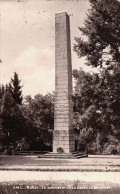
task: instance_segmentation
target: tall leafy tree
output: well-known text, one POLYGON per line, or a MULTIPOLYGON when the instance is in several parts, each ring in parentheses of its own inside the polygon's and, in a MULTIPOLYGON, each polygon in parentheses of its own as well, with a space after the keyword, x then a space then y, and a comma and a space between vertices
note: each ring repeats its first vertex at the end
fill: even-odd
POLYGON ((4 139, 4 145, 6 145, 7 151, 8 153, 9 147, 11 142, 10 139, 13 139, 14 142, 13 133, 14 135, 13 122, 12 118, 13 112, 13 108, 14 110, 15 103, 12 97, 11 93, 7 92, 5 92, 2 100, 1 111, 1 116, 0 114, 1 118, 2 132, 5 135, 3 141, 4 139))
POLYGON ((24 137, 28 135, 28 133, 27 133, 29 128, 28 123, 21 110, 20 105, 17 104, 13 98, 11 92, 7 91, 6 91, 3 96, 2 101, 0 115, 1 120, 2 132, 4 134, 3 143, 6 147, 8 152, 10 148, 10 147, 15 148, 16 146, 17 141, 24 137))
POLYGON ((85 21, 85 27, 79 27, 79 29, 83 36, 83 38, 75 38, 76 42, 75 46, 74 44, 74 49, 80 57, 86 56, 88 66, 89 65, 91 65, 95 67, 100 66, 106 65, 111 67, 112 66, 120 63, 120 2, 117 0, 89 0, 89 1, 91 5, 91 9, 87 16, 87 18, 85 21))
MULTIPOLYGON (((73 73, 74 79, 76 80, 75 91, 73 96, 74 108, 74 126, 78 133, 80 130, 80 136, 78 136, 79 144, 79 150, 86 149, 86 152, 88 147, 90 147, 90 144, 94 142, 94 141, 97 137, 98 133, 100 133, 102 129, 101 126, 101 122, 100 122, 98 113, 101 107, 100 102, 102 98, 102 94, 100 86, 101 82, 101 80, 98 74, 94 74, 86 73, 82 70, 78 71, 79 70, 74 70, 73 73)), ((95 149, 95 145, 94 148, 91 146, 91 150, 93 149, 94 150, 95 149)))
POLYGON ((35 95, 33 99, 31 96, 27 96, 26 98, 26 102, 28 106, 28 113, 30 117, 35 123, 35 125, 39 127, 40 128, 46 129, 50 128, 48 129, 53 129, 54 121, 53 123, 54 119, 54 95, 49 93, 50 94, 44 95, 46 96, 39 94, 35 95))
POLYGON ((23 101, 22 94, 22 89, 21 91, 22 87, 20 84, 21 80, 19 80, 18 75, 15 71, 14 76, 15 77, 11 78, 11 81, 9 85, 9 90, 11 91, 13 98, 17 104, 22 104, 22 99, 23 101))
POLYGON ((54 95, 49 93, 50 94, 48 94, 44 96, 40 94, 35 95, 33 99, 31 96, 27 96, 26 99, 26 106, 24 110, 24 114, 28 117, 29 117, 30 121, 32 122, 32 126, 34 126, 34 130, 32 136, 32 140, 36 141, 37 138, 40 141, 41 145, 41 151, 43 148, 43 144, 47 142, 51 142, 52 140, 52 132, 54 125, 54 95))
MULTIPOLYGON (((105 145, 109 147, 108 144, 110 144, 119 151, 120 132, 119 128, 120 124, 119 122, 120 108, 120 99, 119 95, 120 91, 120 24, 120 2, 117 0, 114 1, 110 0, 89 0, 91 7, 84 23, 84 27, 78 27, 81 33, 81 37, 75 38, 76 42, 74 46, 74 50, 78 55, 80 57, 86 57, 86 64, 95 67, 100 67, 101 69, 100 73, 96 78, 99 81, 94 84, 93 80, 97 80, 96 79, 86 80, 87 86, 87 90, 85 82, 81 87, 81 82, 77 83, 77 88, 82 87, 82 94, 80 100, 77 99, 78 104, 85 100, 85 102, 83 103, 85 111, 82 112, 80 117, 81 125, 84 129, 86 123, 89 128, 95 129, 95 126, 100 133, 96 138, 101 145, 101 150, 108 151, 105 145), (87 95, 86 91, 88 91, 88 95, 91 100, 87 99, 86 96, 87 95), (92 92, 90 91, 92 87, 92 92), (85 95, 85 99, 83 99, 85 95), (92 124, 95 123, 95 125, 92 124)), ((76 75, 79 77, 76 79, 80 80, 80 75, 76 75)), ((80 91, 77 92, 80 94, 80 91)), ((82 79, 85 80, 85 78, 82 79)))
POLYGON ((119 128, 120 124, 119 114, 120 116, 119 107, 119 94, 117 98, 114 86, 112 84, 112 80, 115 79, 108 74, 110 73, 106 73, 106 71, 100 75, 96 74, 91 75, 90 73, 86 73, 83 71, 74 70, 73 73, 76 83, 75 92, 73 97, 74 103, 74 127, 78 130, 76 131, 80 131, 79 141, 80 145, 80 149, 84 149, 88 147, 88 150, 93 153, 113 153, 118 152, 119 154, 120 148, 119 144, 120 140, 120 132, 119 128))

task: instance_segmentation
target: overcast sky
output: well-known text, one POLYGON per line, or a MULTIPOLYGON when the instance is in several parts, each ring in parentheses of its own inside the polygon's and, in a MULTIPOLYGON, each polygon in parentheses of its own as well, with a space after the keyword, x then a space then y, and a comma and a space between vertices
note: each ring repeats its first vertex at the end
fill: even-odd
MULTIPOLYGON (((26 95, 31 94, 32 96, 39 93, 45 94, 54 90, 55 82, 55 13, 66 12, 70 15, 71 41, 71 49, 73 49, 74 37, 79 36, 80 34, 77 26, 82 26, 87 13, 90 6, 88 0, 1 0, 0 3, 0 55, 2 63, 0 65, 0 82, 5 84, 9 82, 15 71, 18 73, 20 79, 23 86, 23 94, 26 95)), ((86 67, 83 59, 78 59, 77 55, 72 50, 72 65, 73 69, 82 67, 86 71, 91 71, 90 67, 86 67)))

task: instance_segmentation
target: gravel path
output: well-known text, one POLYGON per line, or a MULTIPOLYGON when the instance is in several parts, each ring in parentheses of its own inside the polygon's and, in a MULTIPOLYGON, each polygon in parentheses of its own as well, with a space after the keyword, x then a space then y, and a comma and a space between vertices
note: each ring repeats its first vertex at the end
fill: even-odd
POLYGON ((27 181, 48 181, 79 181, 95 183, 100 182, 106 183, 110 184, 110 183, 114 184, 118 184, 120 187, 120 173, 118 172, 42 172, 36 171, 38 172, 28 171, 0 171, 0 182, 10 182, 27 181))

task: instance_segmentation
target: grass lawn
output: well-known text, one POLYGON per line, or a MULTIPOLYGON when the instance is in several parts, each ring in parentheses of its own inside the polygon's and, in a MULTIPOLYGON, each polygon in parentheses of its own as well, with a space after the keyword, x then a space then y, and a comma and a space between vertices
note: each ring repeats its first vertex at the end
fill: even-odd
POLYGON ((37 166, 64 166, 72 164, 74 166, 80 165, 85 166, 83 165, 88 166, 86 165, 95 166, 99 165, 102 166, 116 166, 120 167, 120 157, 118 156, 104 156, 96 157, 98 156, 90 157, 92 156, 79 159, 72 159, 74 160, 64 159, 61 160, 57 159, 41 159, 36 156, 38 155, 33 156, 29 156, 15 155, 0 155, 0 166, 9 166, 18 165, 25 166, 23 165, 30 166, 30 165, 37 166))
POLYGON ((69 162, 65 160, 49 160, 37 159, 37 155, 35 160, 34 161, 34 157, 30 156, 32 157, 23 156, 19 155, 13 155, 15 156, 9 155, 11 156, 7 155, 4 155, 6 156, 0 156, 0 165, 10 166, 17 165, 36 165, 36 166, 38 165, 43 166, 52 165, 52 166, 60 164, 58 165, 64 165, 64 164, 69 162))

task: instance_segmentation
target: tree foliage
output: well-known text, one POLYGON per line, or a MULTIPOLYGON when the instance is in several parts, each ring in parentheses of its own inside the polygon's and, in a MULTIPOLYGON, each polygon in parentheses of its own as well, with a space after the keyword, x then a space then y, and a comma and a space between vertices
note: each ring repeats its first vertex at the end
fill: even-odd
POLYGON ((22 89, 21 91, 22 86, 20 84, 21 81, 19 80, 18 75, 15 71, 14 76, 15 77, 11 78, 11 82, 9 84, 8 89, 11 91, 13 98, 17 104, 22 104, 22 89))
POLYGON ((26 102, 27 104, 28 110, 27 114, 29 114, 30 119, 33 121, 36 127, 42 129, 42 128, 45 129, 53 129, 54 121, 53 123, 54 117, 54 95, 49 93, 50 94, 48 94, 44 96, 40 94, 35 95, 33 99, 31 96, 27 96, 26 98, 26 102))
POLYGON ((120 152, 120 148, 119 144, 120 140, 120 132, 119 128, 120 124, 119 120, 120 110, 120 58, 120 2, 116 0, 89 0, 91 7, 87 16, 84 23, 84 27, 78 27, 81 33, 81 37, 75 37, 76 44, 74 46, 74 50, 78 55, 80 57, 86 57, 87 65, 101 68, 99 74, 94 74, 86 73, 82 71, 74 71, 73 74, 76 81, 75 94, 73 98, 75 102, 74 108, 77 112, 75 118, 76 127, 81 130, 80 134, 79 141, 85 143, 89 142, 89 147, 95 151, 100 153, 103 152, 105 153, 120 152))
MULTIPOLYGON (((105 72, 99 75, 98 74, 94 74, 86 73, 83 71, 74 70, 73 74, 76 81, 75 93, 73 97, 74 103, 74 125, 76 129, 80 130, 79 143, 80 141, 81 146, 85 148, 85 146, 89 145, 91 151, 98 153, 106 151, 105 150, 104 146, 106 145, 113 144, 115 149, 116 142, 119 143, 120 141, 120 129, 119 131, 120 121, 119 122, 120 109, 119 104, 120 98, 118 94, 119 93, 115 93, 115 87, 112 83, 113 79, 113 76, 109 75, 109 73, 105 71, 105 72), (94 146, 90 146, 92 144, 94 146)), ((118 91, 116 92, 120 92, 120 90, 118 91)))
POLYGON ((4 85, 2 85, 4 84, 0 85, 0 99, 2 99, 5 89, 4 85))
MULTIPOLYGON (((21 147, 17 145, 22 145, 22 149, 24 148, 23 144, 29 145, 29 147, 32 142, 33 144, 33 149, 35 148, 34 144, 38 143, 39 144, 37 149, 40 150, 40 146, 41 146, 41 150, 43 149, 43 145, 47 142, 52 143, 52 133, 54 122, 54 94, 50 94, 50 93, 44 96, 40 94, 36 95, 35 95, 33 99, 30 95, 26 97, 24 103, 22 103, 22 86, 20 85, 20 81, 17 73, 14 73, 14 76, 9 84, 3 85, 0 86, 0 125, 1 141, 8 151, 11 146, 15 149, 19 147, 21 147)), ((31 149, 30 146, 29 149, 31 149)))
POLYGON ((82 33, 82 35, 86 38, 75 38, 76 42, 74 46, 74 51, 81 57, 86 56, 88 66, 89 65, 91 65, 95 67, 100 66, 106 65, 111 67, 115 64, 119 64, 120 62, 120 2, 116 0, 89 0, 91 5, 91 9, 84 23, 85 27, 79 27, 79 29, 82 33))
POLYGON ((29 118, 29 119, 31 123, 31 127, 32 125, 34 129, 32 133, 32 141, 34 141, 35 143, 36 140, 40 142, 41 146, 41 150, 43 149, 43 145, 47 142, 52 143, 52 132, 54 125, 54 95, 49 93, 50 94, 48 94, 44 96, 40 94, 35 95, 33 99, 30 95, 26 97, 26 101, 24 105, 24 115, 29 118))
POLYGON ((15 148, 17 141, 21 139, 21 137, 27 136, 28 128, 28 124, 21 111, 19 106, 14 100, 11 93, 7 91, 6 91, 3 96, 1 107, 1 112, 0 117, 1 115, 1 121, 3 137, 3 144, 7 146, 7 151, 8 151, 10 146, 13 146, 11 147, 15 148))

